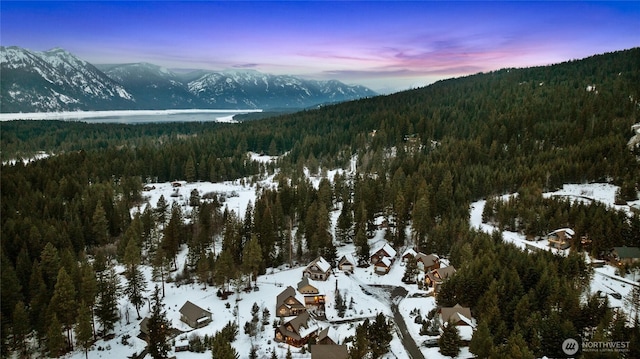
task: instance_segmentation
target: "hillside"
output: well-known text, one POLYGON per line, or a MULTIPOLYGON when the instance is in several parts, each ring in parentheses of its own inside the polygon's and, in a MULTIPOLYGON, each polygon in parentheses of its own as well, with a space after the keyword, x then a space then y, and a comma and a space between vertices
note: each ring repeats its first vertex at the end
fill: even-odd
MULTIPOLYGON (((640 356, 640 338, 635 293, 624 279, 602 285, 617 272, 632 279, 639 267, 614 261, 609 253, 612 247, 640 247, 640 212, 633 208, 637 205, 640 174, 639 147, 627 146, 640 120, 640 47, 556 65, 524 69, 508 69, 438 82, 424 88, 237 124, 186 123, 133 125, 72 123, 56 121, 10 121, 1 123, 3 157, 9 159, 45 151, 47 156, 31 162, 9 161, 1 167, 2 317, 3 350, 29 348, 52 355, 66 351, 65 340, 80 319, 62 303, 95 309, 101 347, 108 336, 136 329, 136 324, 123 325, 118 305, 128 305, 132 314, 135 296, 121 294, 114 308, 111 287, 115 278, 128 287, 134 280, 128 275, 139 268, 148 283, 145 298, 171 274, 168 313, 175 322, 181 287, 208 289, 195 299, 221 303, 214 295, 217 290, 237 286, 258 275, 259 286, 266 286, 277 273, 299 279, 298 269, 284 271, 293 261, 303 264, 322 256, 334 264, 346 252, 363 265, 349 279, 340 273, 338 287, 365 304, 346 311, 352 315, 376 306, 387 320, 399 323, 383 295, 366 286, 396 284, 420 295, 431 293, 423 275, 416 284, 398 284, 408 266, 395 262, 386 278, 372 273, 371 254, 386 243, 400 255, 409 248, 438 256, 457 269, 432 298, 410 298, 429 308, 464 306, 474 317, 460 356, 536 358, 563 356, 562 343, 567 338, 588 342, 629 342, 628 358, 640 356), (561 227, 574 231, 565 252, 521 249, 561 227), (558 191, 563 185, 597 183, 612 189, 615 207, 584 191, 580 198, 558 191), (592 270, 590 263, 610 263, 606 270, 592 270), (38 319, 56 317, 60 325, 38 319), (207 187, 225 181, 229 188, 207 187)), ((388 350, 387 355, 404 356, 405 345, 394 335, 388 348, 379 348, 365 337, 380 334, 360 320, 343 330, 354 338, 342 340, 352 352, 388 350)), ((444 336, 444 326, 433 325, 433 315, 400 305, 404 318, 426 322, 444 336)), ((249 337, 240 327, 236 347, 247 358, 249 337)), ((225 308, 213 328, 218 330, 234 309, 225 308)), ((208 344, 207 356, 223 347, 219 340, 208 344)), ((406 324, 418 340, 434 339, 417 334, 416 322, 406 324)), ((250 301, 261 297, 253 291, 245 297, 250 301)), ((273 339, 269 328, 260 343, 273 339)), ((277 353, 282 357, 287 347, 284 343, 277 353)), ((435 347, 427 355, 440 355, 435 347)))

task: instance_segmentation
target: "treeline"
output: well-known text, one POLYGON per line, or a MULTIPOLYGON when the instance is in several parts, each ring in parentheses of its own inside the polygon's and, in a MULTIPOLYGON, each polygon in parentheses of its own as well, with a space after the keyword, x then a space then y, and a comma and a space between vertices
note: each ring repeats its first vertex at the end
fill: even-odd
POLYGON ((636 247, 640 246, 640 214, 637 210, 632 213, 622 210, 617 210, 599 202, 583 199, 555 197, 544 198, 540 188, 522 187, 516 196, 511 196, 505 200, 493 197, 487 199, 482 217, 484 222, 493 223, 502 230, 519 232, 524 234, 534 241, 557 229, 568 227, 574 230, 576 234, 571 240, 571 246, 572 250, 587 251, 595 258, 605 258, 614 246, 625 246, 636 247))
MULTIPOLYGON (((623 311, 610 308, 607 298, 602 298, 595 294, 584 297, 584 292, 588 289, 591 270, 581 253, 572 251, 566 258, 547 251, 528 253, 502 241, 501 235, 497 232, 492 235, 471 231, 464 237, 457 241, 451 255, 451 262, 458 270, 455 276, 444 282, 437 297, 438 305, 453 306, 457 304, 470 308, 478 323, 469 346, 471 352, 481 358, 516 358, 565 357, 562 344, 569 337, 579 341, 612 341, 629 342, 628 353, 604 353, 600 352, 582 353, 585 358, 619 357, 634 358, 640 354, 640 327, 636 318, 627 318, 623 311), (636 324, 630 326, 628 320, 636 324)), ((637 291, 634 301, 625 304, 637 311, 640 307, 637 291)))
MULTIPOLYGON (((56 155, 24 165, 21 161, 2 165, 0 188, 2 271, 2 350, 20 347, 21 333, 36 332, 43 343, 55 342, 50 353, 65 351, 54 329, 44 327, 41 318, 53 319, 54 313, 70 339, 70 328, 78 317, 67 316, 55 292, 60 277, 71 276, 72 286, 64 285, 66 297, 79 307, 104 308, 100 331, 109 333, 110 297, 116 280, 108 269, 114 261, 130 264, 125 283, 135 282, 135 265, 152 264, 158 281, 173 280, 196 281, 225 288, 238 279, 248 280, 266 268, 294 260, 305 261, 319 255, 335 260, 335 244, 353 241, 363 262, 369 255, 367 240, 375 229, 375 219, 382 215, 390 225, 385 237, 398 248, 412 242, 422 251, 455 255, 458 239, 469 238, 468 210, 471 200, 532 188, 539 192, 554 189, 567 182, 610 181, 626 189, 619 200, 634 200, 640 179, 639 150, 626 148, 632 124, 639 122, 640 48, 547 67, 503 70, 439 82, 422 89, 341 104, 279 117, 234 125, 209 123, 122 125, 100 125, 55 121, 14 121, 1 123, 2 157, 8 159, 45 150, 56 155), (263 188, 243 219, 226 209, 217 195, 190 195, 193 213, 184 213, 180 205, 166 201, 152 206, 145 203, 142 187, 146 182, 178 180, 227 180, 273 173, 278 167, 276 189, 263 188), (353 158, 359 172, 349 178, 339 173, 331 182, 325 177, 316 189, 304 174, 324 176, 327 169, 350 168, 353 158), (247 151, 282 156, 275 164, 263 164, 249 159, 247 151), (81 276, 86 272, 99 284, 91 299, 81 276), (189 250, 188 263, 176 263, 176 252, 186 244, 189 250), (329 213, 340 210, 334 238, 329 213), (132 216, 130 208, 140 207, 139 215, 132 216), (28 327, 16 329, 17 318, 28 327), (87 255, 95 257, 89 269, 87 255)), ((637 216, 617 230, 625 235, 603 237, 620 222, 619 215, 600 208, 580 209, 586 220, 572 222, 576 205, 559 202, 552 213, 542 209, 543 204, 531 201, 528 209, 538 208, 546 223, 588 223, 602 230, 589 229, 589 236, 598 248, 637 242, 637 216)), ((528 225, 524 232, 542 236, 547 228, 528 225)), ((505 339, 502 331, 494 334, 495 346, 505 339)), ((547 260, 564 265, 561 259, 537 259, 541 268, 547 260)), ((508 269, 497 259, 496 268, 508 269)), ((142 282, 136 291, 145 291, 142 282)))

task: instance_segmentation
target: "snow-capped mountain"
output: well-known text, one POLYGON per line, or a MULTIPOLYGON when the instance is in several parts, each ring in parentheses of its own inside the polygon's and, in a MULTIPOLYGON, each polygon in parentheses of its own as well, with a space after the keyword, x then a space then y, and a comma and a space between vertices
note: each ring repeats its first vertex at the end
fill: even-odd
POLYGON ((65 110, 76 110, 126 108, 136 106, 134 97, 120 84, 89 63, 78 58, 65 50, 58 48, 43 52, 32 51, 16 47, 0 47, 0 68, 2 79, 0 87, 0 104, 2 112, 43 112, 65 110))
POLYGON ((147 63, 133 63, 135 64, 111 65, 96 66, 104 71, 107 76, 123 85, 134 97, 139 107, 147 109, 166 109, 195 108, 202 107, 204 103, 191 93, 177 74, 165 68, 155 65, 147 63))
POLYGON ((227 71, 207 73, 188 83, 189 91, 211 105, 226 107, 230 105, 236 105, 241 107, 258 108, 278 107, 283 108, 302 108, 324 103, 345 101, 363 97, 376 95, 373 91, 361 86, 350 86, 334 80, 326 81, 305 80, 294 76, 265 74, 255 71, 227 71))
POLYGON ((0 69, 2 77, 0 97, 0 112, 42 112, 80 110, 143 109, 215 108, 223 109, 252 108, 304 108, 326 103, 338 102, 376 95, 373 91, 361 86, 346 85, 338 81, 319 81, 302 79, 294 76, 265 74, 255 71, 230 71, 218 72, 198 70, 185 74, 177 74, 169 70, 152 64, 144 63, 109 65, 93 65, 62 49, 55 49, 43 52, 32 51, 17 47, 0 47, 0 69))

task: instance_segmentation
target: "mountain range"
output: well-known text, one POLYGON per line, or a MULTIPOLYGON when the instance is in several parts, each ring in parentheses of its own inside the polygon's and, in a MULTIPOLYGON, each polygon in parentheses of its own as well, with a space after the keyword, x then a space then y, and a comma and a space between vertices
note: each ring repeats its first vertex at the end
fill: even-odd
POLYGON ((360 85, 348 85, 336 80, 322 81, 308 80, 293 76, 267 74, 256 71, 217 71, 197 70, 187 73, 177 73, 162 67, 147 63, 95 65, 83 60, 63 49, 57 48, 45 52, 34 51, 14 46, 4 47, 0 48, 0 112, 46 112, 88 110, 184 109, 198 108, 205 109, 244 109, 305 108, 323 104, 340 102, 377 95, 374 91, 360 85))

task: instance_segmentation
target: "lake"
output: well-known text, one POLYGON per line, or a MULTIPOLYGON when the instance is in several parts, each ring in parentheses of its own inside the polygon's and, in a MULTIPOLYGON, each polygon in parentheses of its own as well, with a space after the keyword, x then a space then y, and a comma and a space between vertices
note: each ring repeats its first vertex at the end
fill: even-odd
POLYGON ((240 114, 244 114, 254 112, 261 112, 262 110, 249 109, 245 110, 224 110, 190 109, 188 110, 142 110, 88 111, 59 112, 39 113, 4 113, 0 114, 0 121, 21 120, 53 120, 80 121, 90 123, 118 123, 131 124, 154 123, 181 122, 222 122, 235 123, 233 116, 240 114))

